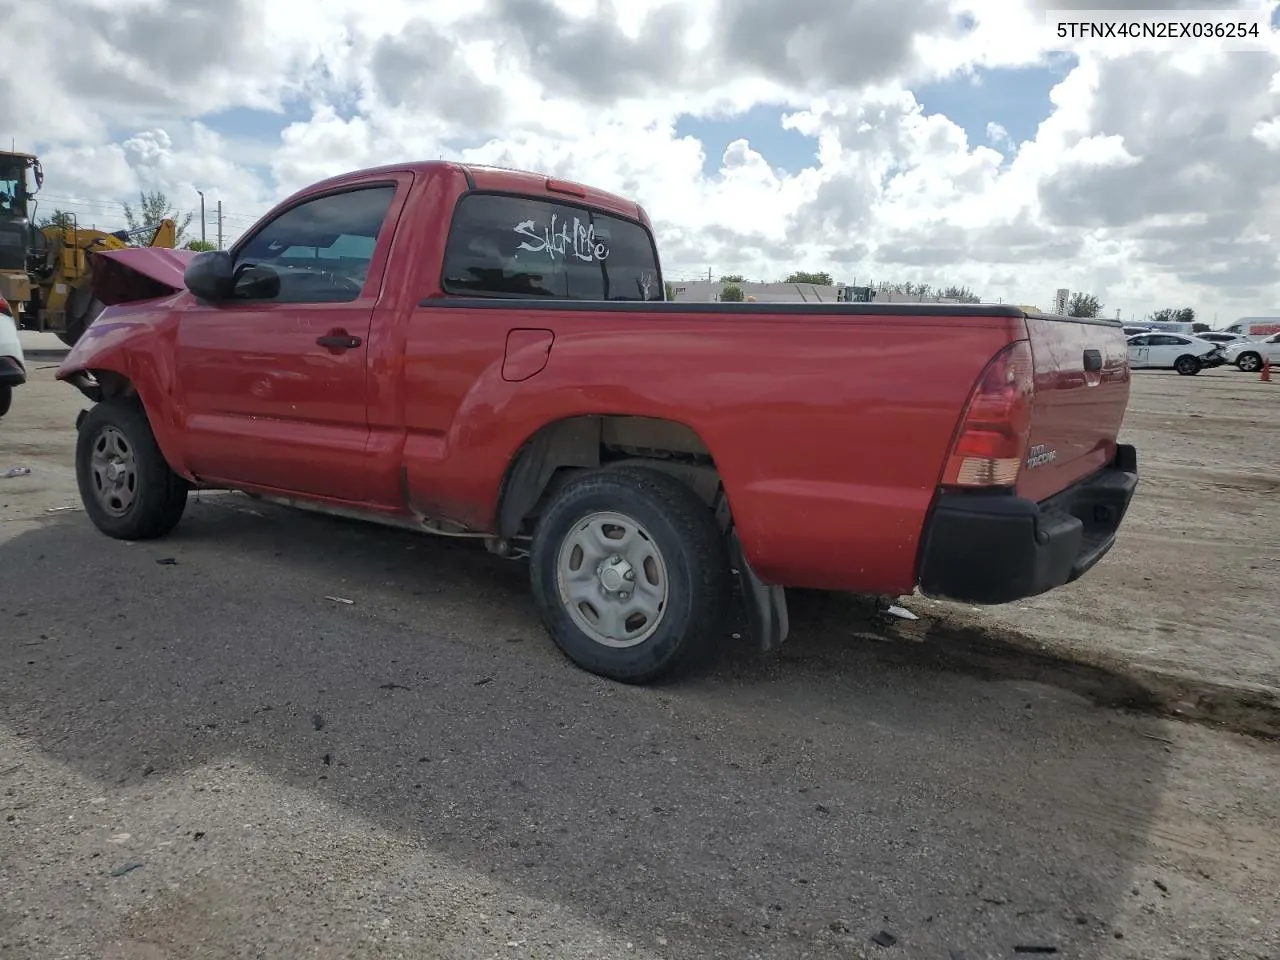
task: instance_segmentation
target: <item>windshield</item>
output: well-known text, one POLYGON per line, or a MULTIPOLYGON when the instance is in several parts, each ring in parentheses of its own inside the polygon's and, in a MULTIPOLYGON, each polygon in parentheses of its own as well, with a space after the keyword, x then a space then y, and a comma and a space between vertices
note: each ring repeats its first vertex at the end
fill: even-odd
POLYGON ((0 215, 26 217, 27 211, 26 162, 21 157, 0 157, 0 215))

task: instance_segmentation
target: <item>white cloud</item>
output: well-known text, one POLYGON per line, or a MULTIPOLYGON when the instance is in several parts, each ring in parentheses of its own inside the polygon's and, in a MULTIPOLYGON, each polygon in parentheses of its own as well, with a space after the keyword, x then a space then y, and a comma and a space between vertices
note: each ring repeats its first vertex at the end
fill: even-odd
MULTIPOLYGON (((141 190, 162 190, 184 209, 223 200, 228 234, 236 234, 280 197, 320 177, 362 166, 438 156, 537 169, 619 191, 644 203, 656 222, 665 266, 673 276, 732 271, 769 279, 796 268, 827 269, 839 276, 966 284, 992 299, 1047 305, 1056 286, 1096 291, 1108 305, 1134 313, 1187 302, 1222 318, 1280 307, 1280 275, 1270 240, 1280 208, 1280 55, 1195 52, 1153 58, 1118 45, 1094 44, 1052 91, 1049 113, 1030 136, 1010 137, 1008 117, 985 118, 985 142, 975 143, 948 116, 926 114, 910 90, 946 78, 977 84, 981 69, 1039 64, 1053 44, 1040 0, 712 0, 649 0, 613 5, 595 0, 490 0, 488 9, 439 0, 284 0, 198 4, 144 0, 66 0, 59 4, 19 4, 6 15, 25 52, 0 66, 0 126, 45 160, 45 208, 64 204, 83 217, 110 218, 141 190), (773 105, 787 128, 814 138, 814 155, 806 169, 779 171, 766 144, 739 137, 721 151, 675 132, 678 115, 729 116, 757 104, 773 105), (296 112, 299 102, 307 115, 270 140, 231 138, 213 132, 211 114, 238 107, 296 112), (65 62, 65 24, 76 22, 77 55, 69 69, 32 71, 23 64, 65 62), (702 172, 710 148, 718 173, 702 172)), ((970 86, 967 95, 981 105, 988 84, 970 86)))

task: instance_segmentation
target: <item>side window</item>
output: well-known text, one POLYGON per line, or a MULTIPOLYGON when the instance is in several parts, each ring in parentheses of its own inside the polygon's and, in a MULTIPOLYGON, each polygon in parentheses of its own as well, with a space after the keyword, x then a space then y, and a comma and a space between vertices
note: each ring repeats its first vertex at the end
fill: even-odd
POLYGON ((320 197, 290 208, 266 224, 236 254, 236 268, 240 272, 235 291, 236 299, 292 303, 352 302, 360 296, 367 278, 379 233, 395 194, 395 185, 378 185, 320 197))
POLYGON ((656 301, 665 299, 653 238, 642 225, 587 208, 532 198, 477 194, 463 197, 456 208, 445 253, 442 286, 446 292, 454 295, 592 300, 656 301))
POLYGON ((1170 346, 1185 345, 1188 341, 1180 337, 1164 334, 1166 335, 1153 335, 1149 340, 1150 345, 1155 346, 1170 346))
POLYGON ((1129 342, 1129 346, 1149 346, 1152 337, 1143 335, 1145 336, 1139 336, 1132 338, 1129 342))

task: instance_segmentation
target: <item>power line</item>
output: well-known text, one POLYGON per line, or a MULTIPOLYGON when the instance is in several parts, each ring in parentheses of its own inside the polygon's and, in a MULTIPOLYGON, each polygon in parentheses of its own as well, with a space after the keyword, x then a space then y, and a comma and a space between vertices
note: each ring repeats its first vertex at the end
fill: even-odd
MULTIPOLYGON (((127 201, 109 200, 96 198, 70 197, 42 194, 35 197, 37 201, 47 201, 60 207, 65 206, 83 207, 96 211, 124 213, 125 205, 138 206, 127 201)), ((250 225, 254 224, 261 218, 262 214, 255 215, 228 213, 224 210, 223 219, 250 225)), ((180 216, 190 215, 194 219, 198 219, 198 210, 194 208, 172 207, 173 211, 180 216)))

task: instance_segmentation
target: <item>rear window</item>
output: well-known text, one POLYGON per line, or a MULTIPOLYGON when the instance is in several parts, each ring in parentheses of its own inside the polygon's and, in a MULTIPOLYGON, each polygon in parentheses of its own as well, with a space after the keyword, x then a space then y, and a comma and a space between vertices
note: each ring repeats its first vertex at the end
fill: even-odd
POLYGON ((652 235, 640 224, 587 208, 540 199, 472 193, 462 198, 455 211, 444 260, 443 288, 448 293, 469 296, 520 297, 583 300, 661 301, 665 297, 652 235))

